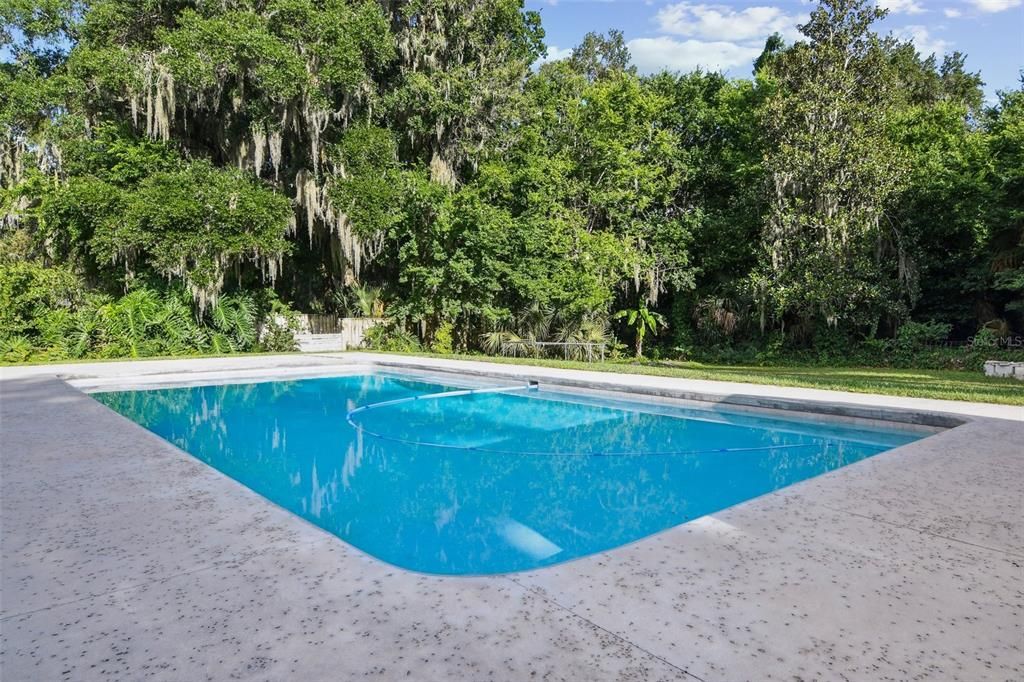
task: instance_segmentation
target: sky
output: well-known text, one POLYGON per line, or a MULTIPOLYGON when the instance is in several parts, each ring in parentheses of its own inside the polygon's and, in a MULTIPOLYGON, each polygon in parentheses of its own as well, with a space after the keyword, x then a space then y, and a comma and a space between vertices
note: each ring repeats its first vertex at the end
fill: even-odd
MULTIPOLYGON (((604 32, 612 28, 622 30, 637 68, 646 73, 663 69, 687 71, 699 66, 737 77, 750 76, 754 59, 760 54, 766 38, 776 31, 791 41, 799 35, 795 27, 804 21, 815 3, 804 0, 710 0, 703 2, 682 2, 671 0, 525 0, 528 8, 540 11, 546 33, 548 59, 566 57, 588 31, 604 32)), ((967 55, 967 69, 981 72, 990 100, 997 90, 1016 88, 1024 62, 1024 0, 877 0, 891 12, 875 30, 913 40, 920 53, 940 55, 957 50, 967 55)))

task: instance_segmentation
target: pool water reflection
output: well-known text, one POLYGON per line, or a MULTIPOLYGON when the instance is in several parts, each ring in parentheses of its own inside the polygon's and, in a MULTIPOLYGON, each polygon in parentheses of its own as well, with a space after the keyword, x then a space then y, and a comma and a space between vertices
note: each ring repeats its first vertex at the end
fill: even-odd
POLYGON ((712 409, 688 409, 548 392, 478 394, 441 400, 422 400, 360 413, 358 426, 405 442, 373 437, 346 422, 347 412, 358 406, 454 388, 413 379, 375 374, 248 384, 97 393, 93 397, 274 502, 382 560, 407 569, 440 574, 487 574, 534 568, 609 549, 917 439, 921 434, 850 427, 834 423, 765 418, 712 409))

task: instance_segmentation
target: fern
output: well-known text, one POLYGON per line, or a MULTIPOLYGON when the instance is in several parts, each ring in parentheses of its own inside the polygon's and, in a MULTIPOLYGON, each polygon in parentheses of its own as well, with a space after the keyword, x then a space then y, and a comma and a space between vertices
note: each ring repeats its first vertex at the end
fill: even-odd
POLYGON ((23 362, 29 359, 33 354, 35 349, 30 339, 24 336, 13 336, 0 340, 0 359, 6 362, 23 362))

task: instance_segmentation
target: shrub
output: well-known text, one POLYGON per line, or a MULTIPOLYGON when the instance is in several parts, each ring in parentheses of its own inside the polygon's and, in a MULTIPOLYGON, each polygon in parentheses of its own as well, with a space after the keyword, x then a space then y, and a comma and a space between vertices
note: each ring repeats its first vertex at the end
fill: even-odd
POLYGON ((784 356, 785 338, 783 332, 773 332, 767 336, 767 339, 755 356, 755 362, 759 365, 768 365, 778 361, 784 356))
POLYGON ((421 349, 418 339, 412 334, 407 331, 398 322, 390 321, 386 323, 376 325, 367 330, 363 343, 366 348, 374 350, 394 352, 414 352, 421 349))
POLYGON ((0 360, 13 363, 24 362, 28 360, 32 355, 34 350, 32 342, 26 336, 11 336, 6 338, 0 339, 0 360))
POLYGON ((261 320, 259 331, 259 349, 266 352, 292 352, 298 350, 298 346, 295 335, 299 329, 299 314, 285 303, 280 300, 273 291, 268 289, 262 292, 262 298, 260 302, 261 320))
POLYGON ((941 323, 933 320, 925 323, 909 321, 900 327, 893 344, 894 348, 900 351, 918 351, 946 341, 952 328, 951 324, 941 323))
POLYGON ((70 272, 56 268, 45 268, 34 261, 0 265, 0 361, 55 360, 69 358, 110 358, 245 352, 260 350, 278 352, 296 350, 294 334, 298 326, 297 314, 269 292, 224 294, 200 316, 196 315, 190 294, 182 287, 163 290, 141 285, 119 298, 98 294, 80 294, 81 284, 70 272))
POLYGON ((438 328, 435 333, 431 348, 432 352, 443 354, 451 354, 453 351, 453 335, 454 325, 450 322, 444 322, 438 328))
POLYGON ((0 263, 0 339, 21 335, 31 344, 35 344, 40 334, 37 322, 51 311, 71 309, 79 300, 82 286, 77 277, 68 269, 60 267, 44 267, 41 263, 30 261, 0 263))
POLYGON ((1018 348, 1000 347, 998 334, 990 330, 982 329, 971 339, 972 343, 962 346, 943 346, 949 332, 949 325, 930 322, 926 323, 908 323, 894 339, 869 338, 858 341, 840 334, 828 335, 816 334, 814 347, 806 349, 787 347, 781 334, 771 334, 748 346, 692 346, 675 349, 678 358, 714 364, 749 365, 804 365, 836 367, 883 367, 980 371, 986 359, 1024 361, 1024 351, 1018 348))

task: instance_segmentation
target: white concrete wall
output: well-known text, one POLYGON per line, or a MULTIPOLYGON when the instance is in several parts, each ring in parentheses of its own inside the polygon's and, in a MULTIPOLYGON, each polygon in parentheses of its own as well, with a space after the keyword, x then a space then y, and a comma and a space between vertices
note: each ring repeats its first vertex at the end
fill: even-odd
POLYGON ((1000 377, 1012 377, 1024 381, 1024 362, 992 361, 987 361, 984 366, 984 371, 987 376, 1000 377))

